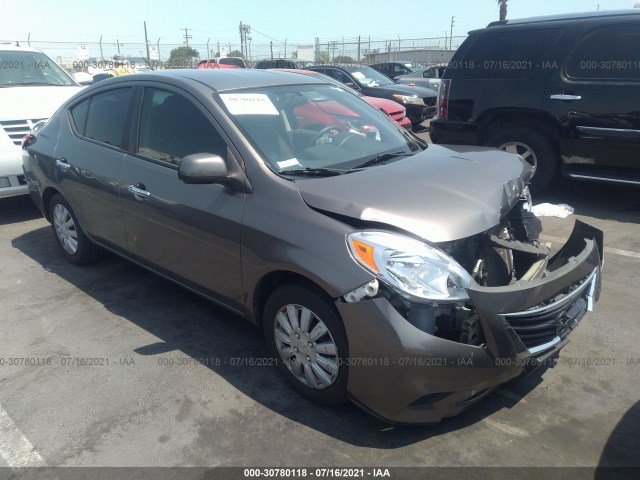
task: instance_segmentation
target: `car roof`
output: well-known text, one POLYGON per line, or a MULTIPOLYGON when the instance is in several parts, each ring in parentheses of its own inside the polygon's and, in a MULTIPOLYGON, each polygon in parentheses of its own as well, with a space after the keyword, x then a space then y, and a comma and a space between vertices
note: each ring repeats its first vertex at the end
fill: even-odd
POLYGON ((15 42, 0 42, 0 50, 26 51, 31 52, 35 52, 42 53, 41 50, 35 48, 29 47, 25 47, 21 46, 15 42))
POLYGON ((400 65, 413 64, 413 62, 411 61, 403 61, 397 60, 399 61, 389 61, 379 62, 369 66, 382 65, 396 64, 400 65))
POLYGON ((288 72, 269 70, 239 69, 199 69, 176 69, 159 71, 139 73, 132 75, 119 77, 115 80, 125 81, 136 80, 152 80, 173 79, 185 81, 194 81, 205 85, 217 91, 223 91, 270 86, 275 86, 297 84, 317 84, 322 82, 310 76, 305 76, 288 72))
POLYGON ((337 65, 328 64, 324 65, 317 65, 306 67, 310 70, 321 68, 333 68, 350 72, 356 71, 363 68, 371 68, 370 66, 360 65, 337 65))
POLYGON ((627 9, 623 10, 619 10, 601 11, 574 13, 524 18, 520 19, 514 19, 492 22, 486 28, 505 26, 540 23, 544 22, 581 20, 605 18, 609 17, 632 16, 638 16, 640 19, 640 9, 627 9))

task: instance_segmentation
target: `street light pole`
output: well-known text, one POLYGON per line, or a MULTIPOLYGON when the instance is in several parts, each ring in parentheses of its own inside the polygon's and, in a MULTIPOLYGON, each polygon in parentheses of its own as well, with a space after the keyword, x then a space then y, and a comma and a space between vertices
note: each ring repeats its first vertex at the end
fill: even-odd
POLYGON ((452 33, 453 27, 455 23, 454 21, 455 17, 453 15, 451 18, 450 34, 449 39, 450 44, 449 45, 449 49, 451 52, 452 48, 452 33))

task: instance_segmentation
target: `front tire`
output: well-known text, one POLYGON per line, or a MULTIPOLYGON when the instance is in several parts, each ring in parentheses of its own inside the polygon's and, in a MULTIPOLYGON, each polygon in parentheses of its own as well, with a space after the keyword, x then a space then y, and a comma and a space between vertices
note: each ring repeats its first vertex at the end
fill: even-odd
POLYGON ((525 127, 507 127, 490 136, 485 143, 485 145, 497 148, 512 153, 517 153, 535 169, 534 175, 531 181, 531 190, 535 192, 539 192, 548 186, 554 178, 556 173, 558 160, 556 150, 550 140, 546 136, 531 128, 525 127))
POLYGON ((277 361, 279 367, 294 389, 307 398, 317 403, 328 405, 337 405, 345 402, 347 398, 347 388, 348 366, 346 360, 348 356, 348 345, 345 330, 339 315, 331 301, 318 291, 299 286, 287 285, 278 288, 270 296, 265 306, 263 320, 265 338, 271 354, 277 361))
POLYGON ((101 252, 99 248, 88 239, 81 227, 73 211, 65 199, 60 194, 56 194, 52 197, 49 207, 49 216, 54 234, 58 244, 65 259, 71 263, 78 265, 87 264, 93 262, 100 256, 101 252))

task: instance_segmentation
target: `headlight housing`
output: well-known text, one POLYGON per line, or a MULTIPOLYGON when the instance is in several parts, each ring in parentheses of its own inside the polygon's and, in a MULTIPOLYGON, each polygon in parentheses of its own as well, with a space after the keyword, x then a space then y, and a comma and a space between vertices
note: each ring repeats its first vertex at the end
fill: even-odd
POLYGON ((439 250, 427 244, 407 236, 383 231, 359 231, 347 235, 347 243, 353 258, 363 267, 407 299, 418 302, 439 301, 464 301, 469 299, 466 289, 473 284, 472 276, 453 259, 439 250))
POLYGON ((422 98, 416 96, 396 94, 393 94, 394 99, 399 102, 406 105, 407 104, 417 105, 424 106, 425 104, 422 98))

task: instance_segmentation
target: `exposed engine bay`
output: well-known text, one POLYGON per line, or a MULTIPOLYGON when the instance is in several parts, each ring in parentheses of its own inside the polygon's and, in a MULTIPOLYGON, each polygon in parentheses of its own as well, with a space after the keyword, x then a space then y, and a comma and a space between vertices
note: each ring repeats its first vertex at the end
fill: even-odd
MULTIPOLYGON (((439 243, 437 246, 457 261, 472 277, 477 284, 484 287, 499 287, 511 285, 519 281, 529 281, 544 277, 548 272, 547 268, 550 257, 550 245, 541 243, 539 239, 542 229, 541 221, 531 212, 531 198, 527 195, 522 197, 504 217, 499 224, 485 232, 466 238, 449 242, 439 243)), ((481 346, 485 341, 480 320, 473 307, 468 303, 444 303, 420 304, 409 301, 389 289, 382 287, 379 293, 386 297, 398 312, 419 329, 442 338, 466 344, 481 346)))

